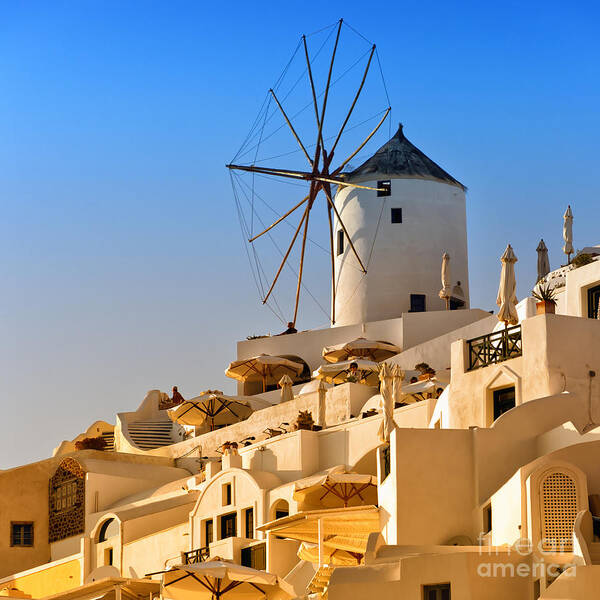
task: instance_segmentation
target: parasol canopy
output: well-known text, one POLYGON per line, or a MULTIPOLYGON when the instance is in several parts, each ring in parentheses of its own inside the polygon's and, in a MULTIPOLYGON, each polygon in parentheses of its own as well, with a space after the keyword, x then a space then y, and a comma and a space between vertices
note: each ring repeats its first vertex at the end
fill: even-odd
POLYGON ((446 304, 446 309, 450 308, 449 307, 449 301, 452 294, 451 280, 450 273, 450 257, 448 253, 444 252, 442 259, 441 276, 442 288, 439 293, 439 297, 445 300, 446 304))
POLYGON ((200 426, 205 422, 209 423, 211 431, 218 427, 232 424, 248 418, 255 411, 272 405, 259 399, 237 396, 228 396, 217 390, 207 390, 196 397, 185 401, 175 407, 168 410, 169 417, 174 421, 183 425, 200 426))
POLYGON ((392 396, 395 407, 396 402, 401 402, 401 393, 402 383, 404 379, 405 374, 400 365, 392 365, 391 370, 393 379, 392 382, 392 396))
POLYGON ((373 361, 359 358, 351 358, 350 360, 333 363, 322 364, 313 374, 313 377, 332 383, 340 384, 349 382, 360 383, 373 386, 378 386, 378 375, 379 367, 378 363, 373 361), (351 367, 352 364, 356 364, 356 372, 351 367))
POLYGON ((573 220, 573 214, 570 205, 569 205, 563 216, 563 239, 565 243, 563 247, 563 252, 568 256, 570 261, 570 256, 574 251, 572 241, 573 243, 573 234, 572 230, 573 220))
POLYGON ((264 598, 285 599, 293 597, 294 593, 288 584, 282 581, 274 574, 218 559, 194 564, 187 564, 175 565, 163 572, 163 596, 170 600, 238 600, 263 600, 264 598))
POLYGON ((518 259, 509 243, 501 258, 502 268, 497 300, 497 305, 500 307, 498 315, 498 320, 504 322, 507 327, 508 324, 515 325, 518 323, 518 316, 516 308, 517 301, 516 294, 516 283, 514 266, 518 259))
POLYGON ((318 400, 317 425, 323 428, 326 427, 325 421, 326 419, 326 406, 327 386, 323 380, 319 380, 318 393, 318 400))
POLYGON ((319 505, 325 508, 347 507, 353 505, 377 504, 377 478, 373 475, 350 472, 345 466, 341 465, 328 470, 324 473, 316 475, 297 481, 294 486, 293 498, 298 502, 319 505))
POLYGON ((550 271, 550 266, 549 261, 548 250, 543 239, 541 239, 536 249, 538 255, 537 260, 537 280, 538 282, 546 276, 550 271))
POLYGON ((431 378, 423 381, 419 381, 415 383, 406 385, 401 390, 400 402, 409 404, 424 399, 428 393, 435 393, 437 389, 442 388, 442 390, 447 386, 435 377, 431 378))
POLYGON ((303 365, 280 356, 274 356, 263 354, 246 359, 238 360, 231 363, 225 372, 226 376, 230 377, 242 382, 253 381, 262 381, 263 388, 263 392, 266 391, 267 381, 275 382, 279 380, 284 374, 296 376, 300 374, 304 367, 303 365))
POLYGON ((363 338, 358 338, 353 341, 323 348, 322 355, 325 360, 330 363, 336 363, 348 360, 353 357, 367 359, 376 362, 380 362, 389 358, 401 352, 401 348, 388 342, 374 341, 363 338))

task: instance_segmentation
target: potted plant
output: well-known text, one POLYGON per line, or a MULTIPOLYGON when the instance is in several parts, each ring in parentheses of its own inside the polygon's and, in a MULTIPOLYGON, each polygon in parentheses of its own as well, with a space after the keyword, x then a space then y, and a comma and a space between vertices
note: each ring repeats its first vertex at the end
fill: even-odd
POLYGON ((540 284, 532 293, 533 297, 537 299, 536 308, 536 314, 555 314, 556 305, 554 288, 551 288, 549 284, 543 285, 540 284))
POLYGON ((307 410, 308 411, 299 411, 297 419, 294 428, 296 430, 313 430, 314 422, 311 412, 307 410))
POLYGON ((90 449, 103 451, 106 447, 106 442, 103 437, 87 437, 82 439, 75 442, 75 446, 76 450, 85 450, 90 449))
POLYGON ((415 370, 419 371, 420 375, 418 377, 419 380, 426 380, 430 379, 436 375, 436 371, 426 363, 422 362, 415 365, 415 370))

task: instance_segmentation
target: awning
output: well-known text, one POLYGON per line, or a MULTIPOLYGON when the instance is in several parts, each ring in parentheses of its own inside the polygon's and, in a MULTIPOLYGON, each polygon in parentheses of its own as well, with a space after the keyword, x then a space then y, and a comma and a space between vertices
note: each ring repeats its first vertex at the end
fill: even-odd
POLYGON ((359 506, 346 508, 305 511, 264 524, 256 529, 260 531, 270 532, 282 537, 315 544, 319 544, 319 533, 321 533, 325 553, 338 549, 361 554, 365 552, 368 538, 371 533, 381 531, 380 515, 379 508, 375 506, 359 506))

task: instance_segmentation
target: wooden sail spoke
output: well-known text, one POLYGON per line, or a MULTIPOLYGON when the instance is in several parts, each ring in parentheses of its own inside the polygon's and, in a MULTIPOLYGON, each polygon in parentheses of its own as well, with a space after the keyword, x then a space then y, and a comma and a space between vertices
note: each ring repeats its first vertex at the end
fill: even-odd
POLYGON ((249 239, 249 242, 253 242, 260 237, 269 231, 286 218, 291 214, 304 203, 309 199, 308 195, 291 209, 278 219, 271 225, 263 231, 255 236, 249 239))
POLYGON ((299 137, 290 120, 278 99, 273 89, 269 89, 270 92, 278 106, 287 124, 296 140, 303 152, 312 169, 313 163, 305 147, 299 137))
POLYGON ((308 49, 306 40, 306 36, 302 36, 304 48, 306 61, 307 65, 307 70, 311 87, 314 108, 317 127, 318 129, 320 126, 320 122, 318 106, 316 92, 312 73, 312 69, 308 52, 308 49))
POLYGON ((263 300, 263 304, 266 303, 275 285, 291 251, 297 238, 301 228, 304 222, 307 218, 310 206, 307 205, 299 224, 295 232, 287 251, 282 260, 273 282, 267 294, 263 300))
POLYGON ((370 53, 364 73, 359 87, 345 119, 341 127, 333 145, 332 145, 330 153, 333 154, 355 107, 360 95, 364 85, 376 47, 377 46, 373 45, 370 53))
POLYGON ((382 118, 374 129, 352 154, 332 173, 333 176, 337 175, 343 170, 344 166, 349 163, 352 158, 357 155, 379 129, 380 127, 386 119, 391 110, 391 107, 388 107, 385 112, 382 118))
POLYGON ((225 166, 230 169, 239 170, 268 175, 287 177, 298 179, 303 179, 307 180, 311 178, 312 174, 311 172, 292 170, 294 169, 281 169, 266 167, 262 167, 254 165, 245 165, 229 164, 225 166))
POLYGON ((295 325, 297 317, 302 280, 305 250, 308 230, 308 225, 310 213, 310 209, 314 199, 315 193, 313 184, 313 189, 311 189, 311 198, 307 207, 306 216, 304 223, 304 229, 302 243, 301 254, 298 274, 296 295, 295 302, 294 316, 292 322, 295 325))

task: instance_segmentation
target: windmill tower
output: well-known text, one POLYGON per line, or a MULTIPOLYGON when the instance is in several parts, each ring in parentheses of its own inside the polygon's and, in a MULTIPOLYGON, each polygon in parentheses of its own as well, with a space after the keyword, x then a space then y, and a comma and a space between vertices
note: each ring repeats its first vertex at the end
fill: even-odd
POLYGON ((453 306, 458 308, 461 291, 466 308, 469 303, 465 187, 425 155, 406 138, 401 124, 396 134, 362 165, 344 176, 345 181, 375 189, 339 187, 335 199, 336 208, 359 255, 365 257, 367 273, 362 272, 336 217, 335 222, 335 287, 334 312, 337 326, 395 318, 406 312, 444 310, 445 302, 439 298, 441 258, 445 251, 451 256, 452 284, 455 288, 453 306))

